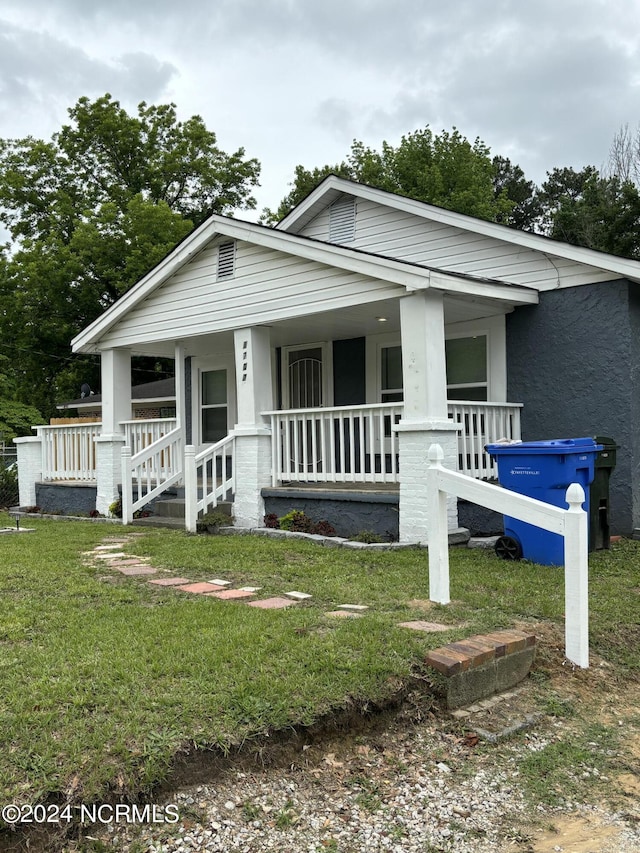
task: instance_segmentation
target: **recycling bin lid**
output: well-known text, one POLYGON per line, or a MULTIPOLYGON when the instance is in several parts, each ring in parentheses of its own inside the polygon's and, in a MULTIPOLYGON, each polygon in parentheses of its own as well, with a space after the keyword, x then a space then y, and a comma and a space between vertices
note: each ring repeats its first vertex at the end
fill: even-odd
POLYGON ((603 445, 596 443, 593 437, 579 437, 581 438, 559 439, 539 441, 520 442, 520 441, 489 444, 485 445, 485 450, 491 454, 533 454, 537 453, 544 454, 556 454, 579 453, 587 451, 597 452, 603 449, 603 445))

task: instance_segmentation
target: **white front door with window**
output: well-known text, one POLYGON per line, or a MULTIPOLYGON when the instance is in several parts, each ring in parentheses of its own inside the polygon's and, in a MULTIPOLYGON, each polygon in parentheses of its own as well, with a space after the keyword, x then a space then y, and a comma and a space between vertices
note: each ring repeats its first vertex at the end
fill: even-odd
POLYGON ((193 441, 200 450, 223 439, 234 426, 236 418, 235 405, 235 373, 232 356, 213 360, 194 359, 193 372, 193 441))

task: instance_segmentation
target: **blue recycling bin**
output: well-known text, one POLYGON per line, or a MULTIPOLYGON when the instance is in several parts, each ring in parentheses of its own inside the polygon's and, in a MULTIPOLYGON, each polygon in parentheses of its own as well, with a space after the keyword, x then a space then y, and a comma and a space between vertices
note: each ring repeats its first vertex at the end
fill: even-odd
MULTIPOLYGON (((571 483, 579 483, 585 491, 584 509, 589 514, 589 487, 594 478, 596 456, 603 447, 590 438, 581 438, 528 442, 513 444, 490 444, 485 447, 487 451, 497 462, 499 483, 505 488, 562 508, 569 508, 565 498, 566 490, 571 483)), ((542 565, 564 565, 564 541, 563 537, 514 518, 504 515, 504 535, 496 544, 496 552, 503 557, 513 559, 522 557, 542 565)))

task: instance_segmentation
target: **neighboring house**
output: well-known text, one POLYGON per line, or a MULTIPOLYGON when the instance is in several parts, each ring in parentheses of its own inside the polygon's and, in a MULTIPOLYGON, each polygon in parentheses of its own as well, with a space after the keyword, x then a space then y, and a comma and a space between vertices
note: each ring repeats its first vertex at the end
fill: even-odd
MULTIPOLYGON (((132 386, 131 391, 132 419, 144 419, 175 418, 176 414, 175 389, 175 378, 169 378, 132 386)), ((100 419, 102 409, 102 396, 100 392, 89 394, 83 397, 65 402, 57 406, 58 411, 76 411, 79 417, 87 418, 91 417, 100 419)))
MULTIPOLYGON (((188 529, 195 529, 195 516, 223 498, 233 498, 236 524, 261 527, 266 510, 298 505, 352 527, 386 529, 399 522, 400 540, 411 542, 425 539, 425 468, 428 449, 434 441, 444 446, 445 464, 477 477, 492 477, 495 471, 482 446, 501 437, 531 439, 610 435, 620 447, 611 483, 611 531, 629 534, 640 522, 640 263, 522 232, 330 176, 274 228, 215 215, 208 219, 123 297, 72 341, 74 352, 102 354, 102 425, 90 440, 86 468, 75 464, 73 473, 94 486, 97 509, 104 513, 122 485, 125 517, 170 486, 184 488, 188 529), (176 419, 157 431, 133 432, 130 358, 134 354, 176 358, 176 419)), ((22 503, 35 503, 35 481, 60 479, 62 462, 52 462, 51 428, 40 427, 36 438, 19 440, 22 503)), ((449 504, 449 526, 458 526, 456 502, 449 504)))

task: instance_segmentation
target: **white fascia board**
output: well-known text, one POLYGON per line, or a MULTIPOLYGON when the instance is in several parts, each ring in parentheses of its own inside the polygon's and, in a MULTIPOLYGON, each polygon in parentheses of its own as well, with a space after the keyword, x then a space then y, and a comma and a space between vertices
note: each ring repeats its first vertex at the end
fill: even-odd
POLYGON ((95 339, 101 336, 132 308, 182 267, 208 243, 216 233, 215 227, 209 219, 187 237, 171 252, 99 317, 77 335, 71 342, 72 350, 76 352, 96 352, 97 348, 92 345, 95 339))
POLYGON ((513 300, 514 304, 537 302, 537 291, 522 286, 480 281, 467 277, 458 277, 454 273, 444 274, 406 262, 356 251, 338 245, 316 241, 239 220, 213 215, 100 317, 72 340, 73 352, 96 352, 96 342, 129 311, 175 273, 217 235, 228 237, 387 282, 412 290, 424 289, 432 286, 433 276, 438 277, 438 288, 461 294, 480 295, 492 298, 513 300))
POLYGON ((279 223, 276 228, 294 233, 305 225, 322 208, 331 202, 339 192, 366 199, 429 220, 536 251, 548 256, 555 256, 617 274, 625 278, 640 282, 640 262, 559 241, 460 213, 333 176, 329 177, 279 223))

